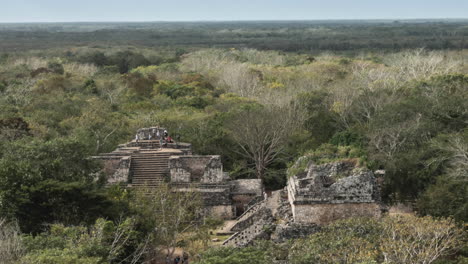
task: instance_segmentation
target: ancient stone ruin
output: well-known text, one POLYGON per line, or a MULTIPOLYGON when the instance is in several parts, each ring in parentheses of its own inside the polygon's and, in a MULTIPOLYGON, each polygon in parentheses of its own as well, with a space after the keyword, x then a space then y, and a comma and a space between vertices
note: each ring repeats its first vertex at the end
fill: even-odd
POLYGON ((279 242, 283 242, 289 239, 304 237, 318 231, 322 225, 341 219, 352 217, 379 217, 381 212, 379 184, 371 171, 357 165, 356 160, 343 160, 330 163, 318 165, 312 163, 303 171, 289 178, 287 187, 283 190, 275 191, 265 200, 261 200, 251 207, 231 225, 230 231, 236 232, 222 244, 228 246, 240 247, 248 245, 255 239, 264 238, 279 242))
POLYGON ((168 183, 174 192, 197 191, 202 196, 206 213, 224 219, 236 219, 227 222, 225 227, 218 232, 231 235, 222 245, 238 247, 246 246, 256 239, 265 238, 280 242, 292 238, 302 237, 315 232, 323 225, 333 221, 350 217, 377 217, 381 216, 380 194, 378 182, 373 173, 367 169, 359 166, 355 160, 344 160, 323 164, 310 163, 304 170, 290 177, 286 188, 272 193, 267 197, 264 192, 261 180, 254 179, 231 180, 228 173, 224 172, 220 155, 193 155, 190 143, 163 141, 165 128, 153 127, 138 130, 137 135, 133 141, 121 145, 111 153, 105 153, 93 158, 103 161, 104 169, 109 184, 120 184, 130 188, 154 188, 163 183, 168 183))
POLYGON ((225 219, 231 219, 243 213, 252 200, 262 195, 263 191, 261 181, 256 179, 236 180, 230 180, 228 173, 224 172, 220 155, 192 155, 191 144, 174 141, 169 141, 165 134, 166 129, 159 127, 139 128, 134 140, 118 146, 113 152, 100 154, 94 158, 103 162, 105 175, 109 184, 119 184, 131 188, 154 188, 163 183, 168 183, 173 191, 193 191, 200 192, 203 199, 205 210, 208 214, 225 219))
POLYGON ((293 176, 289 179, 287 188, 288 192, 288 198, 290 203, 294 221, 300 223, 326 224, 336 220, 351 217, 378 217, 381 213, 379 187, 372 171, 357 166, 355 160, 347 160, 319 165, 310 164, 305 171, 293 176))

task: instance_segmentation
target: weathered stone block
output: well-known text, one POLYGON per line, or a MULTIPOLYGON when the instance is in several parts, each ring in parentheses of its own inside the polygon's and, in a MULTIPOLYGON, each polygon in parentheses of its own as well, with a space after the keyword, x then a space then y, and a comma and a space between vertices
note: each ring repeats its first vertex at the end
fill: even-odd
POLYGON ((380 194, 379 187, 373 174, 371 171, 357 166, 355 162, 351 160, 346 160, 337 162, 318 165, 310 164, 306 173, 301 173, 296 176, 291 177, 288 182, 288 198, 292 209, 294 221, 301 223, 308 223, 325 224, 340 219, 351 217, 377 217, 381 215, 380 200, 380 194))
POLYGON ((319 204, 297 205, 293 206, 293 213, 294 221, 300 223, 312 223, 321 225, 330 223, 337 220, 342 219, 353 217, 380 217, 380 206, 376 203, 343 203, 339 204, 319 204))
POLYGON ((171 182, 176 183, 185 183, 189 182, 196 183, 220 183, 224 181, 223 169, 220 156, 216 155, 210 156, 200 156, 188 155, 186 156, 171 156, 169 159, 169 166, 171 178, 171 182))

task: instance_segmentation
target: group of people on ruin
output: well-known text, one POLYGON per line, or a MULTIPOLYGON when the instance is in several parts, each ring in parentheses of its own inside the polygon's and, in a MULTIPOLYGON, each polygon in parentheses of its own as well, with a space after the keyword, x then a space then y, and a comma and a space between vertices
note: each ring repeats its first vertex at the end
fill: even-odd
POLYGON ((135 137, 135 141, 138 142, 141 140, 155 140, 159 141, 160 147, 167 146, 167 143, 172 143, 174 142, 172 138, 166 129, 165 128, 161 134, 161 129, 158 127, 153 127, 149 129, 149 133, 143 133, 142 137, 141 133, 137 133, 135 137))

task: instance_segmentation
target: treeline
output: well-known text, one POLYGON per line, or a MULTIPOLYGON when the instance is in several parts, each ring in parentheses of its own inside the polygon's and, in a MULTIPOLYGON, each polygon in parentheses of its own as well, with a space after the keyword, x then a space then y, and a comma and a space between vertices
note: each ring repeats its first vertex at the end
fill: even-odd
POLYGON ((0 51, 6 52, 36 49, 47 49, 53 47, 80 46, 124 46, 131 45, 143 47, 179 47, 190 46, 194 48, 219 47, 236 48, 246 47, 264 50, 279 50, 289 52, 306 52, 315 54, 325 51, 344 52, 356 54, 363 51, 392 52, 415 48, 442 49, 462 49, 467 47, 466 40, 468 35, 467 22, 454 20, 410 21, 307 21, 233 22, 204 22, 192 23, 188 22, 160 23, 119 23, 111 24, 107 23, 47 24, 6 24, 0 25, 0 51))
MULTIPOLYGON (((180 135, 182 141, 193 143, 194 151, 200 154, 220 154, 231 178, 262 178, 270 191, 283 188, 296 160, 303 156, 317 163, 357 158, 364 167, 386 170, 383 192, 385 203, 415 202, 420 215, 454 218, 456 222, 431 219, 427 222, 452 227, 467 221, 468 129, 468 69, 464 61, 466 51, 431 51, 420 49, 382 55, 368 54, 351 57, 325 53, 316 56, 250 49, 215 49, 189 50, 130 48, 109 49, 85 47, 26 52, 0 57, 0 217, 7 219, 8 238, 31 233, 11 259, 43 259, 43 263, 59 263, 64 253, 71 262, 84 257, 89 262, 131 263, 132 259, 152 259, 157 252, 140 250, 146 245, 153 249, 172 248, 176 245, 189 245, 197 254, 208 248, 209 230, 217 221, 200 222, 192 209, 199 207, 196 197, 174 197, 162 205, 151 201, 135 204, 135 192, 119 188, 105 188, 99 165, 87 157, 111 150, 119 144, 130 140, 137 129, 158 124, 167 127, 171 133, 180 135), (197 232, 183 235, 186 226, 157 226, 161 223, 153 213, 156 205, 169 207, 187 205, 186 211, 174 211, 169 217, 190 217, 180 223, 190 223, 197 232), (173 228, 169 233, 153 232, 173 228)), ((306 263, 333 252, 321 247, 323 237, 318 236, 295 246, 297 263, 306 263), (318 253, 306 258, 299 257, 310 250, 318 253)), ((353 236, 345 243, 338 238, 329 243, 352 245, 355 238, 373 254, 369 258, 357 256, 358 261, 381 261, 387 246, 401 245, 400 241, 363 241, 353 236)), ((370 228, 378 233, 387 227, 372 222, 370 228)), ((207 253, 206 258, 222 258, 222 252, 207 253)), ((256 248, 249 248, 256 254, 267 257, 256 248)), ((413 224, 430 225, 418 218, 413 224)), ((170 195, 162 188, 157 195, 170 195)), ((401 227, 402 234, 413 221, 401 227)))

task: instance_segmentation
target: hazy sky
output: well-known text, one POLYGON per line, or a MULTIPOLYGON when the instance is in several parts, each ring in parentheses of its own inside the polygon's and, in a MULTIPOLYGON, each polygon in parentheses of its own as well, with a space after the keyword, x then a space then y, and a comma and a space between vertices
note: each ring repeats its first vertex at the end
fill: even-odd
POLYGON ((205 20, 304 20, 327 19, 397 19, 420 18, 468 18, 468 0, 0 0, 0 22, 40 22, 105 21, 182 21, 205 20))

